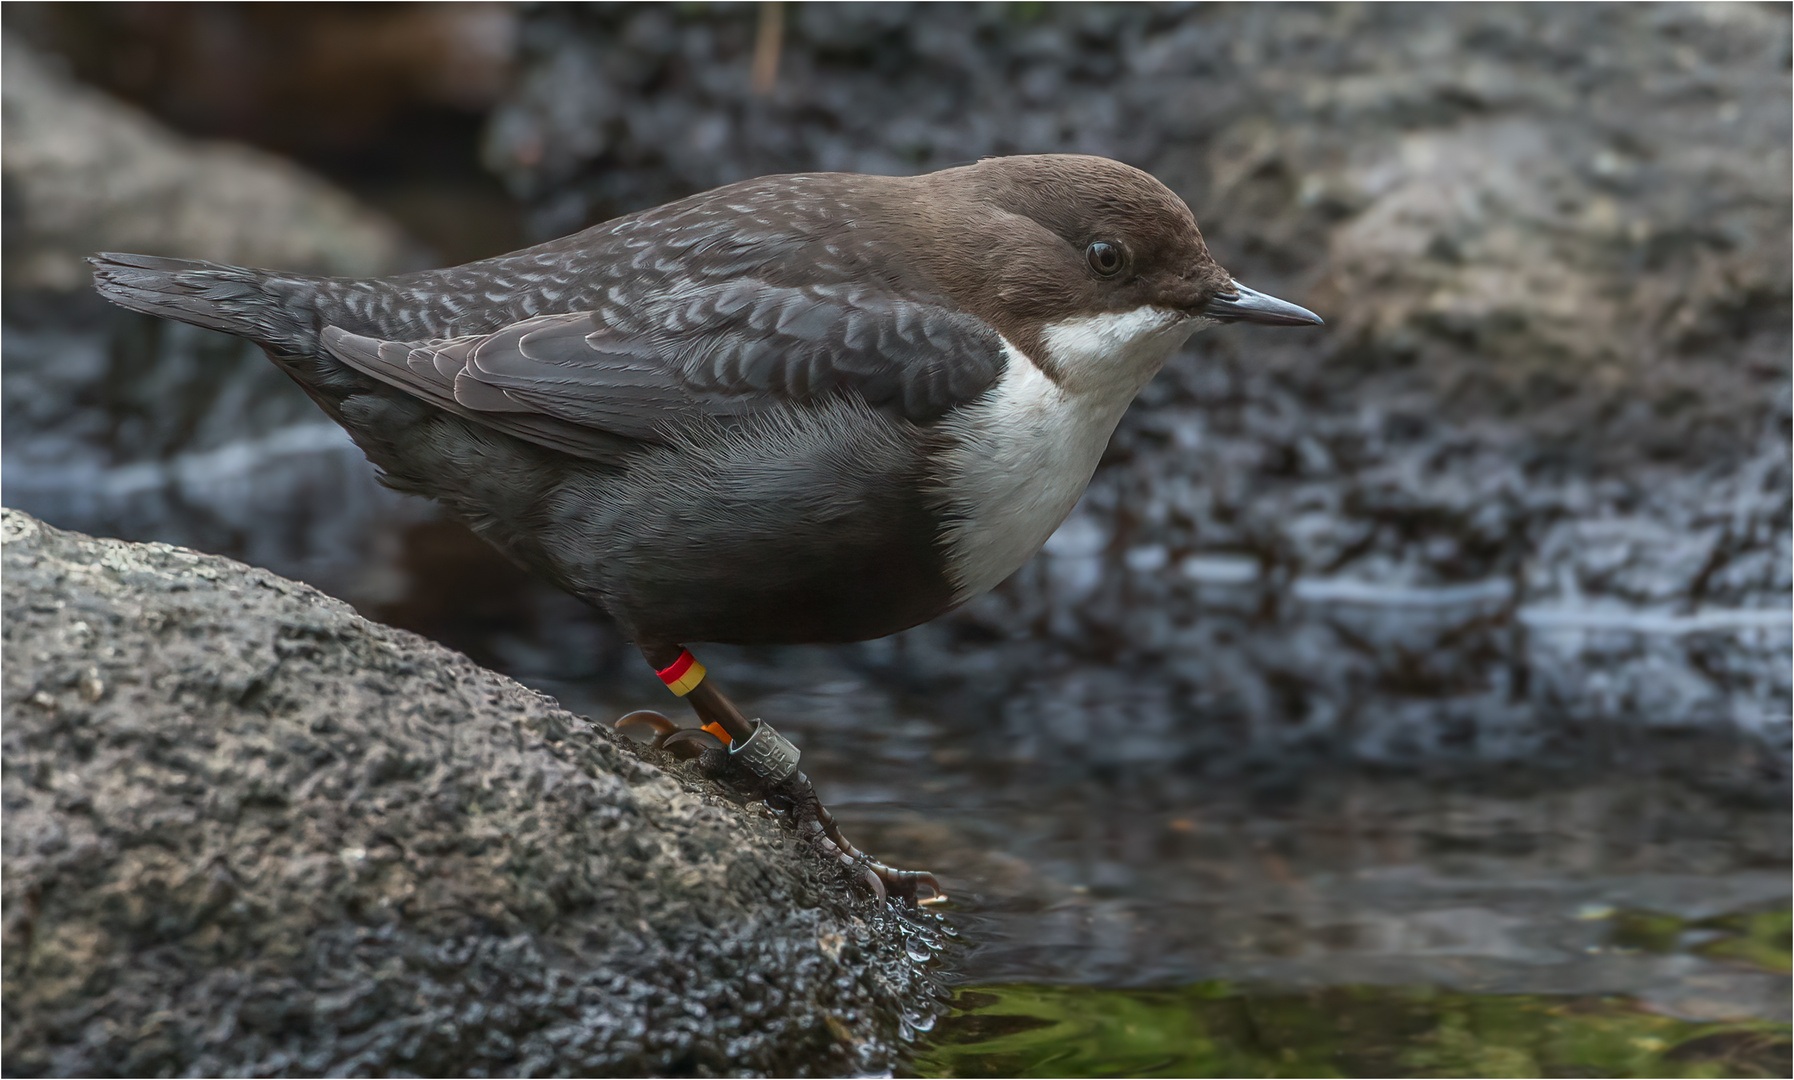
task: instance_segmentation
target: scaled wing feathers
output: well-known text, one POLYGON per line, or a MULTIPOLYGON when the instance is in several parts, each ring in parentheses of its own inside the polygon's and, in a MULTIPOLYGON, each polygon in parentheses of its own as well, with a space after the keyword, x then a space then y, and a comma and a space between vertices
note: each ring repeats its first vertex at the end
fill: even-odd
POLYGON ((832 395, 851 394, 917 423, 928 423, 985 392, 996 380, 1004 364, 1001 337, 981 320, 936 304, 900 299, 854 284, 787 288, 749 279, 681 283, 646 303, 527 318, 483 335, 410 342, 381 341, 329 326, 321 336, 326 350, 358 371, 436 405, 515 435, 585 457, 614 458, 621 444, 663 441, 670 430, 708 417, 724 420, 776 404, 810 404, 832 395))

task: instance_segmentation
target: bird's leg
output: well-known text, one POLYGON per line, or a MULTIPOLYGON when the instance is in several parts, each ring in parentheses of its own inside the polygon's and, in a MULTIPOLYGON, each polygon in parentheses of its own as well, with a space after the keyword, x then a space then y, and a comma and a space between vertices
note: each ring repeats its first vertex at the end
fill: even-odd
POLYGON ((689 651, 675 646, 643 646, 641 651, 669 688, 690 703, 702 722, 701 729, 722 744, 723 750, 694 749, 698 740, 659 715, 643 711, 624 717, 617 726, 645 723, 658 733, 654 743, 684 757, 697 757, 701 766, 790 814, 799 834, 833 850, 842 862, 864 870, 871 886, 882 899, 893 895, 911 903, 938 903, 947 898, 931 872, 896 870, 860 851, 844 837, 836 820, 820 800, 810 780, 797 766, 800 751, 763 720, 748 720, 716 686, 689 651), (929 897, 917 898, 920 888, 928 889, 929 897))

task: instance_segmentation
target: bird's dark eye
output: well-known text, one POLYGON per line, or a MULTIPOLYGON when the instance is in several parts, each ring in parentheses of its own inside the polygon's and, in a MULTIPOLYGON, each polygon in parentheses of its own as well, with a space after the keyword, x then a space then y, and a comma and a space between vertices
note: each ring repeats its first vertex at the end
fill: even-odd
POLYGON ((1089 265, 1098 274, 1106 277, 1114 275, 1121 269, 1124 261, 1123 253, 1120 247, 1108 242, 1098 241, 1089 245, 1086 254, 1089 265))

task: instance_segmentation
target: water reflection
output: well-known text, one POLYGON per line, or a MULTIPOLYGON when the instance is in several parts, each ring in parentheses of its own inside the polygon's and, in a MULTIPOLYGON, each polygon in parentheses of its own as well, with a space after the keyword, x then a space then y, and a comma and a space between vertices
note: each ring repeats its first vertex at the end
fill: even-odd
MULTIPOLYGON (((774 660, 744 651, 718 663, 739 682, 768 681, 751 703, 802 744, 807 768, 856 841, 895 863, 936 869, 955 899, 949 915, 968 945, 953 967, 963 983, 1168 987, 1217 980, 1297 991, 1343 986, 1430 987, 1471 994, 1624 995, 1657 1013, 1693 1021, 1756 1019, 1787 1022, 1788 810, 1781 802, 1756 803, 1704 782, 1695 761, 1725 773, 1753 749, 1718 740, 1630 740, 1628 753, 1606 747, 1605 764, 1433 777, 1313 769, 1256 787, 1247 780, 1203 784, 1151 772, 1076 777, 1071 770, 995 761, 977 724, 934 715, 873 679, 845 676, 822 650, 787 650, 774 660)), ((564 702, 603 715, 637 703, 605 696, 603 680, 559 685, 564 702)))
POLYGON ((1763 1024, 1700 1025, 1651 1014, 1617 999, 1458 994, 1354 987, 1307 993, 1254 993, 1213 982, 1177 991, 1108 991, 1077 987, 1000 986, 960 995, 959 1012, 941 1024, 902 1074, 939 1077, 1028 1076, 1776 1076, 1789 1073, 1789 1045, 1784 1032, 1763 1024))

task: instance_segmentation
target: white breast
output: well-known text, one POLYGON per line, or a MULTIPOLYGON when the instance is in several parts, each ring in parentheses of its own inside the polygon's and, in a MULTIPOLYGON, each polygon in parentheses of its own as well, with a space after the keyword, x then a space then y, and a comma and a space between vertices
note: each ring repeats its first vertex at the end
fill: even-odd
POLYGON ((1027 356, 1005 340, 1008 361, 1002 380, 983 400, 956 411, 942 423, 952 446, 943 456, 940 477, 950 511, 960 515, 946 525, 943 536, 957 603, 986 591, 1014 572, 1045 543, 1076 505, 1126 407, 1184 339, 1209 322, 1153 307, 1130 312, 1082 318, 1050 326, 1044 336, 1052 369, 1062 376, 1056 384, 1027 356))

